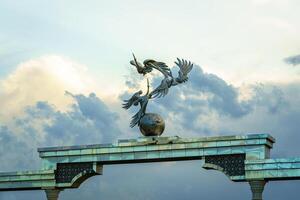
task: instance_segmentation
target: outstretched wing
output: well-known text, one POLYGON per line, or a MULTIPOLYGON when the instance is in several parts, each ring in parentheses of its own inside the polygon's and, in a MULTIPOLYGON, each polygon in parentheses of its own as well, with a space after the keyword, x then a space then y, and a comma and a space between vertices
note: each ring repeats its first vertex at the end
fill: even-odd
POLYGON ((149 99, 148 96, 144 95, 145 96, 140 97, 139 102, 141 107, 139 111, 133 116, 130 124, 130 127, 133 127, 138 124, 139 125, 141 118, 145 115, 146 109, 148 102, 149 99))
POLYGON ((153 68, 159 71, 166 77, 172 76, 170 68, 164 63, 162 62, 158 62, 154 60, 146 60, 145 59, 144 64, 146 67, 146 68, 148 67, 153 68))
POLYGON ((124 103, 122 105, 124 106, 121 106, 125 109, 129 109, 133 104, 136 105, 138 104, 138 101, 140 97, 140 94, 142 94, 142 91, 139 91, 135 93, 134 94, 129 100, 124 100, 124 103))
POLYGON ((162 80, 160 85, 150 93, 150 97, 152 98, 156 98, 157 96, 157 98, 164 97, 166 94, 167 96, 167 94, 169 90, 170 85, 171 87, 171 83, 169 79, 167 78, 166 78, 162 80))
POLYGON ((186 60, 177 58, 177 62, 174 63, 180 68, 180 69, 178 73, 178 77, 176 79, 177 82, 180 83, 186 82, 188 80, 188 76, 187 76, 190 71, 192 70, 193 66, 193 65, 190 61, 186 61, 186 60))
POLYGON ((154 62, 155 67, 156 66, 169 75, 171 74, 171 71, 169 67, 163 62, 154 62))
POLYGON ((139 124, 140 119, 141 119, 144 114, 140 109, 132 118, 131 122, 130 123, 130 127, 132 128, 138 124, 139 124))

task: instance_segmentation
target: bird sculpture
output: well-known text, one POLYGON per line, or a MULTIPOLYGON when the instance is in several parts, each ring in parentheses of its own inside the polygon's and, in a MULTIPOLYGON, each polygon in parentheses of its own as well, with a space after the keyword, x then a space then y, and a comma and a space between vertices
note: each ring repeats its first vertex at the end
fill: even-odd
POLYGON ((146 113, 148 102, 151 99, 163 97, 167 95, 170 87, 175 86, 184 82, 188 81, 188 75, 193 68, 193 64, 189 61, 182 59, 177 58, 176 65, 179 69, 178 76, 174 78, 171 70, 165 63, 156 61, 152 59, 148 59, 143 62, 143 65, 138 62, 134 54, 133 55, 134 60, 129 61, 131 65, 135 66, 138 73, 143 75, 143 76, 150 72, 154 69, 160 72, 164 77, 161 82, 153 91, 149 92, 149 81, 147 78, 147 91, 144 96, 141 90, 133 94, 131 98, 127 100, 124 100, 123 107, 125 109, 129 109, 132 105, 136 106, 140 105, 140 109, 132 118, 130 125, 132 128, 137 125, 139 126, 141 131, 143 135, 148 136, 157 136, 161 135, 164 130, 164 121, 160 115, 153 113, 146 113))

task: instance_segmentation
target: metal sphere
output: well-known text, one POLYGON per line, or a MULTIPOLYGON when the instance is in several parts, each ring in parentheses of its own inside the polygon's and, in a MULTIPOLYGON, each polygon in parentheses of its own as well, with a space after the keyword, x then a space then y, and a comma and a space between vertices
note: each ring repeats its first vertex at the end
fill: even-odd
POLYGON ((141 132, 144 136, 160 136, 163 132, 165 128, 165 123, 162 117, 159 115, 155 113, 147 113, 141 118, 139 127, 141 132))

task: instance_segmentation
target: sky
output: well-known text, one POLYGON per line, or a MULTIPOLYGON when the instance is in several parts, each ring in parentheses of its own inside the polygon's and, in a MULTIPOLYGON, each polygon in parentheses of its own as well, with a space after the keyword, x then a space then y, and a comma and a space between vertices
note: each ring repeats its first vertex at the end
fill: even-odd
MULTIPOLYGON (((208 0, 164 1, 128 0, 96 1, 46 0, 42 1, 32 0, 22 1, 0 0, 0 171, 9 171, 39 169, 41 165, 35 148, 49 146, 88 144, 114 142, 119 139, 140 137, 138 128, 129 128, 130 118, 135 110, 126 111, 121 108, 122 100, 127 98, 134 92, 145 88, 145 79, 136 73, 130 63, 133 51, 139 61, 150 58, 165 62, 175 73, 174 61, 179 57, 192 61, 195 65, 186 84, 171 88, 167 96, 149 103, 149 111, 161 114, 166 122, 165 136, 195 137, 255 133, 268 133, 278 139, 272 151, 272 158, 300 156, 298 145, 300 138, 299 132, 300 114, 300 2, 296 0, 234 0, 224 1, 208 0)), ((202 161, 189 161, 115 166, 104 166, 104 175, 90 178, 76 190, 66 190, 61 193, 61 200, 92 199, 173 199, 226 199, 231 200, 250 199, 250 188, 246 183, 232 183, 222 173, 201 169, 202 161)), ((292 200, 298 199, 299 181, 268 182, 264 194, 265 199, 280 200, 287 197, 292 200)), ((8 192, 0 193, 0 200, 44 199, 46 195, 41 191, 29 191, 25 192, 8 192)), ((159 84, 161 77, 149 76, 152 88, 159 84)))

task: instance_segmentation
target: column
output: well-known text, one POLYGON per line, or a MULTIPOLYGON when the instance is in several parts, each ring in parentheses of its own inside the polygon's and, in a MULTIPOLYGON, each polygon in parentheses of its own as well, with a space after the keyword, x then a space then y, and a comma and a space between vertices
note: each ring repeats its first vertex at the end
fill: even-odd
POLYGON ((250 187, 251 187, 252 195, 252 200, 261 200, 263 199, 262 196, 264 189, 264 187, 266 183, 266 181, 262 180, 258 180, 260 181, 249 181, 250 187))
POLYGON ((46 189, 45 192, 46 192, 47 200, 58 200, 59 194, 61 190, 57 189, 46 189))

